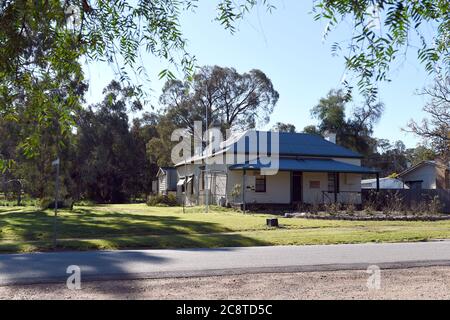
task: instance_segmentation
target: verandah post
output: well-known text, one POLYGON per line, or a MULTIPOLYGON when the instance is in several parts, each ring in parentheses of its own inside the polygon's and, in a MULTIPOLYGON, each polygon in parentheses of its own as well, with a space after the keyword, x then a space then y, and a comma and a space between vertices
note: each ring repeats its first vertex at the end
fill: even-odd
POLYGON ((244 214, 246 211, 245 195, 246 185, 246 171, 244 168, 243 172, 242 181, 242 195, 243 209, 244 214))

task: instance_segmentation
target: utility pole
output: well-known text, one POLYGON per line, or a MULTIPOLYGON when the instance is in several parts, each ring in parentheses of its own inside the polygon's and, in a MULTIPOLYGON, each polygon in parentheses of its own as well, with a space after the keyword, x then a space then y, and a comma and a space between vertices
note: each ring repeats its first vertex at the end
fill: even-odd
POLYGON ((246 201, 245 197, 246 183, 246 170, 244 167, 242 178, 242 200, 243 212, 245 215, 246 211, 246 201))
MULTIPOLYGON (((209 211, 209 191, 208 176, 207 178, 208 172, 208 164, 207 153, 208 151, 205 145, 205 173, 204 177, 205 181, 205 189, 204 191, 206 192, 205 199, 206 205, 205 210, 207 214, 209 211)), ((205 104, 206 122, 206 132, 208 132, 208 106, 206 105, 205 104)), ((209 144, 209 133, 206 142, 209 144)))
POLYGON ((52 166, 56 166, 55 190, 55 196, 54 213, 53 234, 53 245, 54 249, 56 249, 57 243, 57 214, 58 208, 59 188, 59 181, 60 165, 60 161, 59 157, 54 161, 52 162, 52 166))
POLYGON ((183 207, 183 213, 185 213, 185 208, 187 200, 187 170, 186 157, 184 160, 184 190, 183 207))

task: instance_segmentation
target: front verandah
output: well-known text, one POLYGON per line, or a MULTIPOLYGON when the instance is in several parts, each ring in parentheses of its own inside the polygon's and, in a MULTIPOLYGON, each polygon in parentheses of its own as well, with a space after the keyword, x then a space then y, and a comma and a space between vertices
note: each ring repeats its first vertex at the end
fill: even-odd
POLYGON ((243 207, 253 204, 282 205, 314 204, 339 203, 346 203, 361 204, 361 180, 362 174, 374 174, 377 178, 377 185, 379 189, 379 176, 376 170, 329 159, 280 159, 280 170, 274 175, 263 176, 258 165, 253 164, 237 165, 231 166, 229 179, 231 184, 240 182, 243 187, 239 201, 243 207))

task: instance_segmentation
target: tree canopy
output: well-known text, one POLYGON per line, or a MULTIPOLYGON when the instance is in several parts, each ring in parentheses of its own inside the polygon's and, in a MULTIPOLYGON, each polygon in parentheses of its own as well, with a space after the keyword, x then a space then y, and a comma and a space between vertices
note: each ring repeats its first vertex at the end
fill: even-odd
POLYGON ((201 68, 194 74, 192 82, 183 82, 179 80, 169 80, 164 87, 160 100, 167 114, 179 127, 193 129, 194 121, 201 121, 205 127, 208 120, 208 126, 213 125, 227 129, 244 130, 267 124, 279 97, 271 81, 262 71, 254 69, 242 74, 238 73, 234 68, 230 68, 215 66, 206 66, 201 68))
POLYGON ((313 117, 319 120, 317 128, 313 126, 307 126, 303 132, 324 134, 326 132, 331 132, 336 133, 337 143, 354 150, 366 156, 372 153, 375 146, 375 141, 371 136, 373 132, 373 125, 381 118, 384 107, 382 103, 378 103, 375 105, 369 105, 365 104, 354 108, 348 118, 346 114, 347 101, 345 94, 342 90, 331 90, 326 97, 320 99, 318 104, 311 109, 311 113, 313 117))
MULTIPOLYGON (((417 1, 395 0, 314 0, 315 19, 327 22, 325 33, 325 37, 342 23, 349 23, 351 27, 351 34, 347 41, 333 43, 332 48, 334 54, 344 53, 347 69, 356 75, 358 88, 374 103, 377 92, 377 82, 388 80, 390 76, 389 72, 394 61, 402 58, 406 59, 408 50, 415 50, 418 59, 430 74, 443 69, 447 74, 450 70, 450 14, 450 2, 446 0, 425 0, 417 1)), ((352 89, 353 84, 349 82, 344 82, 348 89, 352 89)))
POLYGON ((296 128, 295 125, 288 123, 277 122, 273 127, 272 130, 279 132, 295 133, 296 132, 296 128))
MULTIPOLYGON (((58 119, 58 129, 62 136, 69 133, 75 124, 73 116, 82 103, 84 80, 80 61, 106 61, 114 65, 120 81, 135 86, 137 91, 143 92, 141 85, 131 83, 127 70, 133 70, 137 75, 147 78, 147 71, 140 56, 146 54, 163 59, 182 71, 190 78, 194 74, 195 58, 188 50, 180 21, 181 15, 188 11, 194 12, 202 2, 198 0, 124 0, 117 2, 98 0, 8 0, 0 2, 0 105, 0 117, 13 121, 23 116, 33 119, 34 125, 21 134, 21 147, 28 156, 35 155, 43 127, 51 126, 51 119, 58 119)), ((418 59, 430 73, 442 68, 448 72, 450 63, 449 50, 450 3, 446 0, 407 1, 403 0, 313 0, 315 19, 328 22, 324 35, 329 33, 344 21, 352 23, 352 33, 346 42, 333 44, 333 53, 345 52, 346 68, 358 78, 357 86, 368 98, 370 104, 374 104, 377 91, 376 82, 389 79, 389 70, 394 61, 403 56, 408 49, 416 49, 418 59)), ((226 29, 234 34, 238 22, 256 6, 261 4, 270 12, 278 5, 278 0, 218 0, 215 19, 226 29)), ((170 67, 158 71, 161 77, 175 78, 170 67)), ((246 118, 241 125, 254 122, 255 118, 246 118)), ((353 86, 353 82, 345 82, 349 91, 353 86)), ((228 116, 233 119, 235 109, 231 109, 228 116)))
POLYGON ((445 77, 441 75, 435 78, 435 82, 429 87, 422 90, 421 94, 428 98, 428 101, 423 109, 429 118, 423 119, 421 123, 411 120, 408 125, 409 130, 431 144, 436 152, 445 159, 450 159, 450 77, 445 77))

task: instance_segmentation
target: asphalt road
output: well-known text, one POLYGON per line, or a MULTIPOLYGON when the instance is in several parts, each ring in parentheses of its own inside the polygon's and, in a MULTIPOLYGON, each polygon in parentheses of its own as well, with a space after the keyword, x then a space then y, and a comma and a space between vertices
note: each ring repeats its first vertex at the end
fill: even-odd
POLYGON ((358 244, 336 245, 253 247, 237 248, 160 250, 103 251, 14 254, 0 255, 0 285, 41 283, 65 281, 69 275, 65 272, 70 265, 80 266, 82 280, 134 279, 221 275, 268 272, 285 272, 366 269, 370 265, 377 265, 381 268, 401 268, 421 266, 433 266, 450 265, 450 241, 384 244, 358 244))

